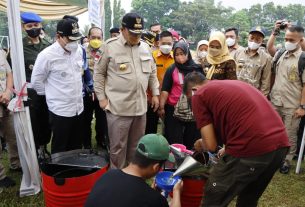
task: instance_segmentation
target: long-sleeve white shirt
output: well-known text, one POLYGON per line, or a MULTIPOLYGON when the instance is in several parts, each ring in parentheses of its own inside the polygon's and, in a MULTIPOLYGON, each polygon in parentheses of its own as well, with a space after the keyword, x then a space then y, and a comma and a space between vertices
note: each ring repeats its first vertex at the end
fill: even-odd
POLYGON ((77 51, 70 54, 63 49, 57 41, 55 43, 43 50, 37 57, 33 70, 31 80, 32 87, 36 90, 39 95, 46 95, 46 99, 49 110, 56 115, 67 117, 72 117, 78 115, 83 111, 82 80, 83 63, 82 52, 80 45, 77 51))

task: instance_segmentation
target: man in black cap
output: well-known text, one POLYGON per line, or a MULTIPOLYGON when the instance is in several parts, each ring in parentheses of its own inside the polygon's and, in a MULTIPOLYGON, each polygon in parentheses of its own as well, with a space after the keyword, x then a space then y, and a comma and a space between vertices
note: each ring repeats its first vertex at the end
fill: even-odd
POLYGON ((77 41, 82 37, 79 31, 79 27, 77 21, 72 18, 66 18, 59 21, 57 27, 57 41, 39 54, 35 63, 31 79, 33 87, 39 95, 45 95, 49 111, 50 121, 53 136, 51 150, 51 154, 55 153, 65 151, 81 148, 81 143, 83 135, 82 127, 83 115, 82 79, 83 67, 83 51, 77 41))
POLYGON ((95 66, 94 77, 94 88, 100 105, 106 112, 110 145, 111 168, 123 168, 131 159, 135 150, 138 140, 144 135, 146 122, 147 100, 146 92, 148 87, 152 90, 152 107, 156 111, 159 106, 159 102, 158 98, 159 92, 159 85, 156 72, 156 68, 149 45, 140 41, 143 28, 143 19, 138 15, 134 13, 128 13, 123 17, 122 24, 121 33, 118 37, 107 40, 102 48, 102 56, 95 66))
POLYGON ((110 34, 111 38, 116 37, 120 35, 120 29, 116 27, 112 28, 111 28, 109 32, 110 32, 110 34))

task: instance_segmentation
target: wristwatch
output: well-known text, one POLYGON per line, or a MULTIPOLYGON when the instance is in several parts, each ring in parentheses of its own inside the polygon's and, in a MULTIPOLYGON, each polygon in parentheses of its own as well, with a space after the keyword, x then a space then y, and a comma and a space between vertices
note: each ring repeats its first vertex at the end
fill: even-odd
POLYGON ((302 104, 299 106, 301 109, 305 109, 305 103, 303 106, 302 104))

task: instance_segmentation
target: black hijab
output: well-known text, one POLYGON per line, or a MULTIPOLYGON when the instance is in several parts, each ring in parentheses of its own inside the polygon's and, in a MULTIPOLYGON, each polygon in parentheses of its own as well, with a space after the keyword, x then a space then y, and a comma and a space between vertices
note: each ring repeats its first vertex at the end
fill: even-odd
POLYGON ((177 63, 175 60, 175 66, 178 68, 179 72, 184 73, 182 74, 186 75, 191 72, 196 71, 202 73, 203 73, 203 71, 202 66, 195 63, 192 58, 191 53, 188 47, 187 43, 186 43, 183 41, 178 41, 174 46, 173 52, 175 57, 176 52, 177 48, 179 48, 183 51, 185 55, 187 55, 188 60, 183 64, 177 63))

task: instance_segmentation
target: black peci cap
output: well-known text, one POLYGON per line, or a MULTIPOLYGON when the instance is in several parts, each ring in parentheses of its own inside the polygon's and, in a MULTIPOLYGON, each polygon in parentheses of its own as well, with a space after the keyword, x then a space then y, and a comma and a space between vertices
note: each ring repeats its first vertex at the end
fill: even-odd
POLYGON ((73 41, 81 39, 82 36, 80 32, 79 31, 79 26, 76 20, 71 18, 67 18, 59 21, 57 25, 57 33, 61 35, 61 36, 65 36, 69 39, 73 41))
POLYGON ((131 33, 137 34, 141 34, 143 31, 144 25, 143 18, 137 14, 135 13, 128 13, 123 17, 122 22, 122 26, 127 28, 131 33))
POLYGON ((120 29, 116 27, 112 28, 108 31, 112 34, 113 33, 120 33, 120 29))

